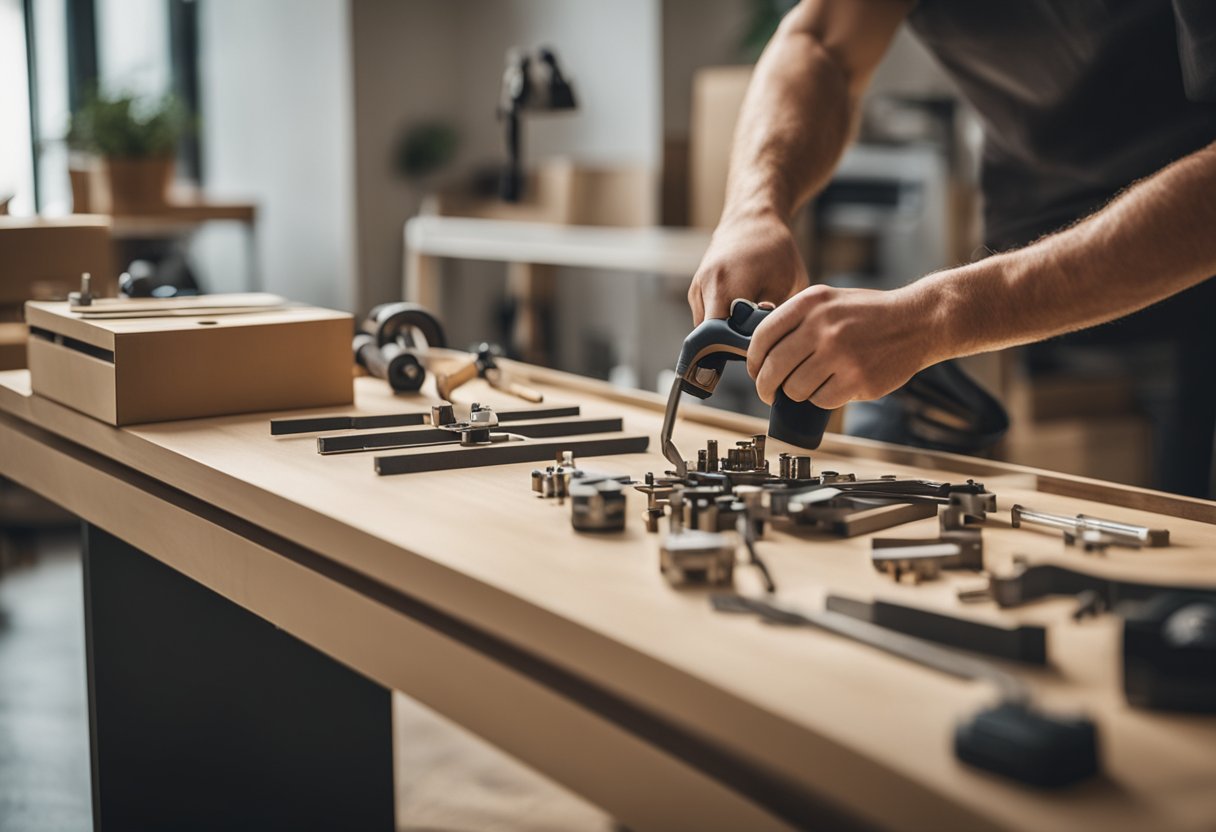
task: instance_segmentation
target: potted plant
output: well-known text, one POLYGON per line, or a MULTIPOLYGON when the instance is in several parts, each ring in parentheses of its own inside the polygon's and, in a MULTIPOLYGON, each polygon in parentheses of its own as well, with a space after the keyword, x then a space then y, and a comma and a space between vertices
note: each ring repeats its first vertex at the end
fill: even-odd
MULTIPOLYGON (((167 203, 167 191, 172 181, 176 148, 187 127, 187 119, 183 108, 176 98, 170 95, 150 100, 125 93, 111 96, 93 94, 73 117, 68 136, 69 147, 77 151, 86 151, 100 158, 102 163, 102 183, 109 192, 109 210, 116 214, 142 213, 163 208, 167 203)), ((88 196, 88 210, 98 210, 99 194, 93 193, 88 196)))

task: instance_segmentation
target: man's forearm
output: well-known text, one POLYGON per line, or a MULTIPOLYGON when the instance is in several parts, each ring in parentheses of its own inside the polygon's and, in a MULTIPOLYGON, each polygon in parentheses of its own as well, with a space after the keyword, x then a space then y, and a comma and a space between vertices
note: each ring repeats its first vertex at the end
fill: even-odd
POLYGON ((1216 273, 1216 143, 1179 160, 1137 184, 1090 218, 1025 248, 991 257, 972 265, 932 275, 906 289, 932 302, 944 358, 1029 343, 1106 322, 1127 315, 1197 284, 1216 273))
POLYGON ((827 182, 848 140, 853 108, 844 71, 826 51, 814 34, 798 27, 791 14, 767 48, 757 66, 741 111, 732 154, 723 221, 761 214, 772 214, 787 222, 798 207, 827 182))

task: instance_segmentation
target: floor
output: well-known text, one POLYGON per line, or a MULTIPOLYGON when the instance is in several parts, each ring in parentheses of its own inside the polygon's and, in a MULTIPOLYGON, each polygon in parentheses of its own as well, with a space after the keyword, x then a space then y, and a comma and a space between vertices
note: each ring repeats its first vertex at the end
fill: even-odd
MULTIPOLYGON (((0 831, 9 832, 74 832, 91 829, 86 685, 84 667, 81 567, 78 535, 70 530, 41 533, 14 547, 9 537, 0 542, 0 831)), ((609 832, 615 826, 604 813, 400 694, 394 698, 398 830, 403 832, 534 831, 609 832)))

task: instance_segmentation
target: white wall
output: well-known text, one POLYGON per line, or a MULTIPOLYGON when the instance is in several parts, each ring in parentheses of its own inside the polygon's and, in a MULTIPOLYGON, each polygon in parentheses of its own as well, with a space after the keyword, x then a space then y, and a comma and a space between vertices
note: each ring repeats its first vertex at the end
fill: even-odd
MULTIPOLYGON (((575 86, 580 105, 577 112, 529 117, 524 126, 525 162, 563 154, 585 163, 659 167, 661 110, 658 0, 458 0, 352 0, 358 231, 361 269, 360 308, 400 297, 401 227, 417 211, 419 194, 392 170, 392 152, 404 128, 423 119, 443 119, 458 128, 462 144, 450 178, 503 160, 502 130, 495 116, 506 51, 511 47, 552 46, 575 86)), ((486 317, 471 311, 481 327, 486 317)), ((475 281, 468 290, 481 294, 475 281)))
POLYGON ((356 206, 360 275, 355 307, 363 312, 379 302, 401 299, 402 227, 405 219, 417 213, 421 194, 395 172, 394 155, 404 129, 420 121, 440 120, 455 124, 459 121, 460 88, 456 54, 457 18, 450 0, 354 0, 351 9, 355 134, 356 206))
POLYGON ((15 196, 9 210, 17 214, 28 215, 33 213, 33 168, 30 138, 28 84, 24 35, 24 19, 20 0, 0 0, 0 197, 15 196))
POLYGON ((153 97, 165 94, 170 88, 170 72, 168 7, 164 0, 99 0, 96 4, 96 17, 99 71, 101 86, 107 93, 129 92, 137 95, 153 97))
MULTIPOLYGON (((352 0, 358 197, 357 210, 361 271, 359 309, 400 297, 403 222, 417 211, 419 194, 392 171, 392 151, 404 127, 423 119, 443 118, 457 127, 463 143, 449 179, 504 160, 501 127, 495 115, 507 48, 552 46, 575 87, 580 107, 576 112, 528 117, 524 127, 525 163, 560 155, 588 164, 634 166, 657 170, 661 160, 662 94, 660 56, 660 0, 413 0, 352 0)), ((636 346, 641 295, 636 281, 613 274, 562 270, 557 339, 563 364, 577 367, 588 347, 588 339, 613 343, 619 356, 627 356, 636 346)), ((451 261, 445 265, 444 283, 448 333, 455 344, 495 336, 497 305, 503 294, 502 265, 451 261)))
MULTIPOLYGON (((203 0, 200 4, 201 102, 205 184, 210 195, 249 197, 257 201, 260 262, 264 288, 290 298, 335 308, 352 308, 357 259, 354 226, 354 154, 349 5, 342 0, 203 0)), ((239 237, 230 230, 211 230, 196 248, 214 291, 240 288, 244 266, 239 237)))
POLYGON ((561 65, 574 84, 580 107, 575 113, 529 116, 524 129, 525 154, 532 159, 568 154, 583 162, 657 167, 660 161, 661 135, 660 3, 654 0, 465 0, 451 5, 458 15, 460 36, 457 67, 460 73, 461 117, 467 137, 466 158, 497 159, 502 157, 501 131, 495 116, 507 48, 553 46, 561 65))

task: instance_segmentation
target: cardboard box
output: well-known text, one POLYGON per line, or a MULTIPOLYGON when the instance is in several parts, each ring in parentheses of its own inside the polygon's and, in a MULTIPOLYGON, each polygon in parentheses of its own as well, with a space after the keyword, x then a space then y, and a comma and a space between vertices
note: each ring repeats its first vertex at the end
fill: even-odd
POLYGON ((23 369, 26 365, 26 348, 28 333, 27 327, 21 323, 10 323, 0 322, 0 371, 23 369))
POLYGON ((82 272, 91 272, 93 291, 100 296, 116 294, 117 276, 111 242, 109 217, 73 215, 59 218, 0 218, 0 305, 10 304, 19 305, 29 300, 61 300, 79 287, 82 272))
POLYGON ((729 163, 737 121, 752 73, 751 66, 723 66, 699 69, 694 76, 692 97, 689 157, 689 222, 692 227, 710 229, 716 227, 724 206, 729 163))
POLYGON ((111 424, 123 425, 260 411, 346 405, 353 402, 351 338, 354 324, 349 314, 309 307, 293 306, 232 314, 183 314, 173 316, 91 319, 71 311, 67 302, 27 302, 26 317, 32 333, 27 350, 33 391, 111 424))

